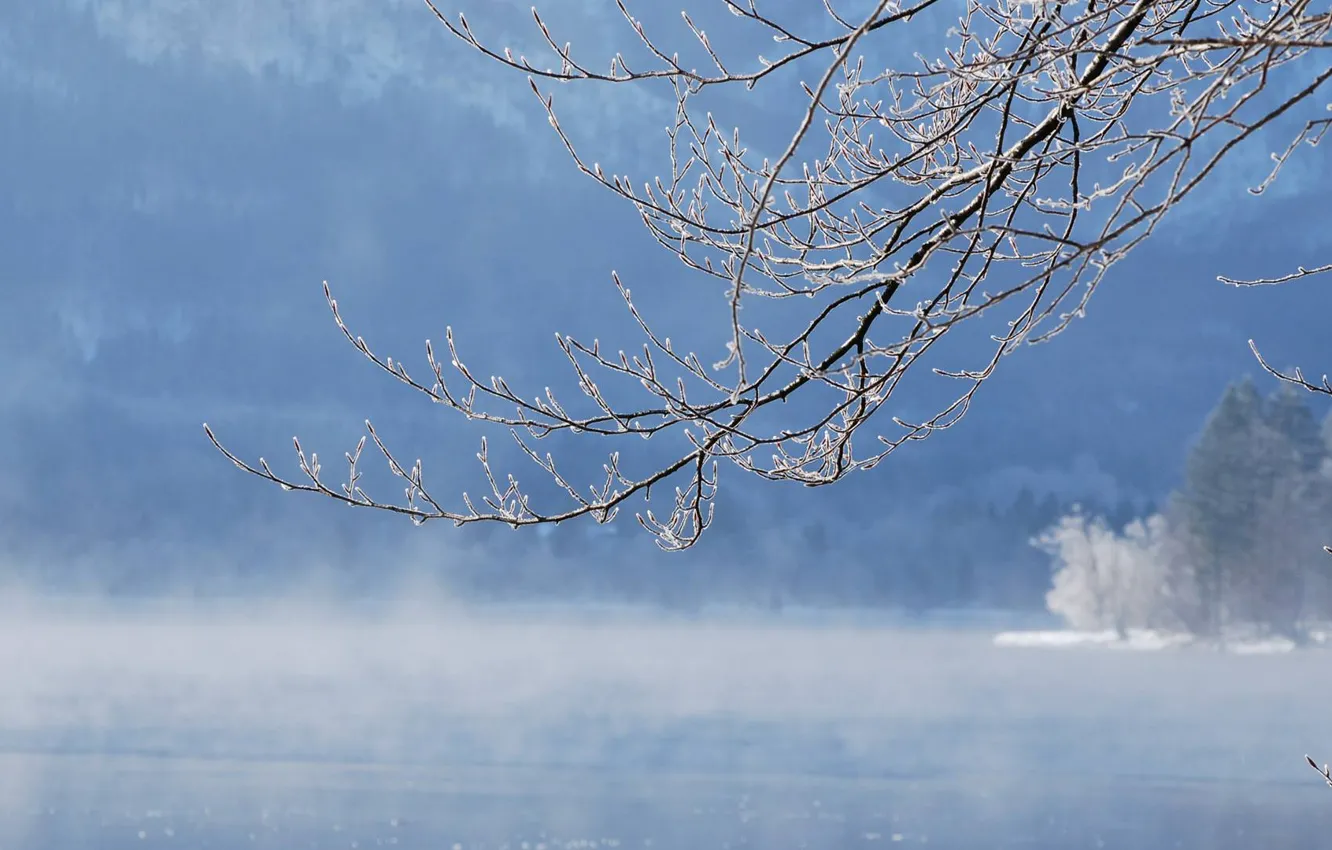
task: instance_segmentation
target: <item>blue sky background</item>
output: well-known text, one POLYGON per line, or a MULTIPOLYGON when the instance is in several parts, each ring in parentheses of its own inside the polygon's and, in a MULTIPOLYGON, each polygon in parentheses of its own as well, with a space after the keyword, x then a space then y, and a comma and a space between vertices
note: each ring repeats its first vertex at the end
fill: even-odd
MULTIPOLYGON (((476 485, 474 454, 481 431, 380 378, 341 338, 322 305, 321 280, 331 281, 348 320, 378 348, 424 370, 422 343, 451 324, 478 372, 504 374, 518 387, 561 386, 553 332, 633 343, 608 273, 617 268, 670 336, 704 338, 721 316, 721 295, 654 245, 629 208, 573 171, 522 76, 495 66, 447 35, 418 0, 56 0, 8 5, 0 14, 0 230, 4 235, 0 266, 0 536, 11 557, 136 569, 208 559, 249 568, 346 556, 408 559, 426 564, 520 550, 487 531, 459 535, 443 524, 424 529, 273 490, 236 472, 207 446, 199 425, 208 420, 238 452, 286 463, 292 433, 331 459, 353 444, 367 415, 406 453, 425 455, 439 493, 476 485)), ((1250 201, 1243 190, 1260 179, 1276 139, 1236 157, 1149 243, 1114 271, 1083 320, 1053 343, 1010 357, 961 427, 905 450, 874 472, 825 490, 755 486, 731 472, 719 510, 745 511, 749 529, 781 528, 793 516, 871 516, 885 538, 913 527, 925 552, 932 533, 913 519, 930 497, 959 488, 1002 502, 1024 485, 1076 497, 1159 497, 1175 484, 1187 443, 1228 380, 1257 369, 1245 344, 1253 336, 1276 363, 1332 368, 1328 286, 1320 281, 1241 291, 1216 283, 1216 274, 1273 274, 1327 259, 1328 158, 1309 150, 1267 197, 1250 201)), ((563 123, 609 169, 645 176, 664 170, 667 88, 556 87, 563 123)), ((544 6, 549 21, 590 53, 607 56, 627 31, 610 4, 581 0, 544 6)), ((745 99, 738 91, 715 102, 760 139, 779 139, 792 120, 783 81, 745 99)), ((489 0, 464 6, 478 33, 521 48, 534 42, 526 3, 489 0)), ((895 412, 911 419, 924 401, 903 395, 895 412)), ((595 460, 606 447, 578 444, 565 450, 595 460)), ((678 556, 677 568, 707 561, 703 551, 678 556)))

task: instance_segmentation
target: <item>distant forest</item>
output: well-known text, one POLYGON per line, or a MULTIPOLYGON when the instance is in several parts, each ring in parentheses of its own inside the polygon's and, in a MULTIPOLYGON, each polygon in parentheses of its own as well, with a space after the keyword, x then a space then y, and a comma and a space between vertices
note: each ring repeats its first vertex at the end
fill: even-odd
MULTIPOLYGON (((228 493, 226 504, 199 503, 196 523, 177 528, 178 515, 161 517, 112 487, 107 528, 87 527, 100 513, 68 517, 83 531, 42 527, 36 506, 17 502, 0 528, 5 574, 25 583, 131 596, 168 591, 274 593, 316 571, 322 587, 362 597, 395 593, 404 577, 433 579, 463 598, 498 600, 571 599, 655 604, 688 610, 711 601, 774 608, 785 606, 857 606, 917 610, 968 607, 1036 611, 1052 609, 1079 625, 1184 620, 1201 632, 1234 620, 1289 621, 1297 608, 1306 613, 1319 606, 1331 558, 1320 550, 1332 537, 1332 418, 1320 426, 1303 393, 1285 386, 1264 397, 1250 380, 1228 387, 1186 451, 1176 492, 1108 502, 1022 489, 1006 499, 953 487, 911 503, 887 497, 874 473, 858 476, 824 498, 800 488, 730 486, 721 498, 713 527, 693 551, 662 554, 624 517, 608 527, 582 521, 516 532, 499 525, 413 530, 392 517, 346 516, 325 500, 289 500, 247 487, 228 493), (1151 545, 1170 549, 1169 593, 1147 571, 1129 569, 1151 545), (210 530, 209 515, 248 504, 255 497, 249 524, 210 530), (65 541, 41 550, 23 543, 29 539, 65 541), (1148 597, 1129 604, 1114 586, 1148 597), (104 538, 124 542, 91 545, 83 541, 104 538)), ((128 493, 143 480, 110 482, 128 493)))
POLYGON ((1037 539, 1037 544, 1054 557, 1058 569, 1046 603, 1077 628, 1116 629, 1122 636, 1135 627, 1216 636, 1242 629, 1298 638, 1312 625, 1332 621, 1332 560, 1322 547, 1332 543, 1332 419, 1319 426, 1304 402, 1307 393, 1287 384, 1264 400, 1251 383, 1245 380, 1229 387, 1190 451, 1183 481, 1162 512, 1122 525, 1077 510, 1037 539))

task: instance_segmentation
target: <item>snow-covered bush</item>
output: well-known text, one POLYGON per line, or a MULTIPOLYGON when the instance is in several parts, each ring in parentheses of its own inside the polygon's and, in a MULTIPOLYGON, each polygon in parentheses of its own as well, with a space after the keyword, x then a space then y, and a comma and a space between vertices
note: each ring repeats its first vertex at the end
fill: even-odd
POLYGON ((1071 628, 1082 630, 1116 629, 1122 636, 1130 628, 1180 628, 1182 608, 1189 600, 1188 584, 1177 566, 1179 561, 1166 519, 1159 515, 1131 522, 1118 534, 1101 519, 1075 513, 1064 518, 1033 542, 1056 560, 1053 586, 1046 597, 1049 610, 1065 619, 1071 628))

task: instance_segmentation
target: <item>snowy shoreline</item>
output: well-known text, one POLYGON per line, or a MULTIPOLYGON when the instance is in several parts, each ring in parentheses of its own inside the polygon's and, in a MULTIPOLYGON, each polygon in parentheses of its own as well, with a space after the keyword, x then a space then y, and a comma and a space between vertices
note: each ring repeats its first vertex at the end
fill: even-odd
POLYGON ((1041 649, 1099 648, 1116 650, 1155 651, 1184 648, 1193 648, 1220 651, 1241 655, 1267 655, 1288 653, 1300 649, 1321 648, 1328 643, 1329 631, 1311 629, 1304 644, 1282 636, 1259 636, 1247 634, 1204 639, 1193 634, 1144 629, 1129 629, 1124 637, 1111 629, 1096 631, 1046 630, 1005 631, 995 634, 993 644, 1002 648, 1041 649))

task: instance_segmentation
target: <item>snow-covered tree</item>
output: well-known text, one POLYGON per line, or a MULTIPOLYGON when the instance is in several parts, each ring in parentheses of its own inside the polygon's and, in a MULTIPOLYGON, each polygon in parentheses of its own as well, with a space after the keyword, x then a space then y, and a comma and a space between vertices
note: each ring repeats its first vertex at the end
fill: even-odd
POLYGON ((1123 637, 1130 628, 1182 628, 1182 607, 1193 604, 1189 582, 1181 582, 1180 561, 1166 519, 1159 515, 1131 522, 1118 534, 1101 519, 1077 513, 1065 517, 1034 542, 1052 556, 1056 567, 1052 588, 1047 595, 1048 610, 1063 617, 1070 627, 1081 630, 1114 629, 1123 637))

